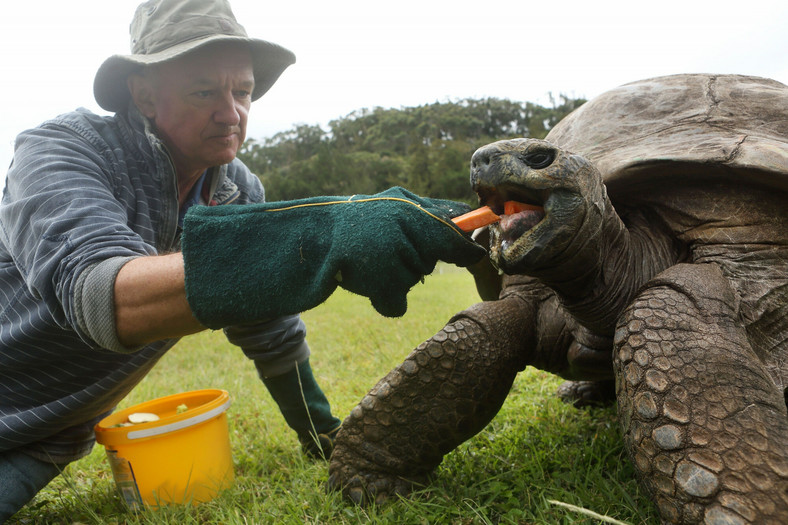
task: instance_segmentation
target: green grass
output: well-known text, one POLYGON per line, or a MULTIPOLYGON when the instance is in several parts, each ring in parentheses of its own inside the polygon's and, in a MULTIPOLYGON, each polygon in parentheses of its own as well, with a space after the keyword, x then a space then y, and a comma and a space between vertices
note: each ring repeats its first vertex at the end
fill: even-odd
MULTIPOLYGON (((72 464, 10 522, 15 523, 48 524, 261 524, 336 523, 457 524, 601 523, 586 511, 631 524, 657 523, 656 511, 634 479, 632 467, 624 452, 614 409, 576 410, 559 402, 553 394, 561 379, 530 367, 519 375, 499 415, 479 434, 445 457, 432 483, 412 498, 361 510, 326 492, 327 463, 306 460, 250 362, 218 332, 206 332, 181 340, 122 404, 121 408, 161 396, 202 388, 222 388, 230 391, 233 402, 228 412, 236 483, 213 501, 197 506, 178 506, 133 513, 118 499, 103 448, 98 444, 90 456, 72 464)), ((410 293, 408 314, 398 320, 380 317, 365 299, 339 290, 327 303, 305 314, 315 374, 331 401, 334 413, 342 419, 381 377, 404 359, 411 349, 440 329, 451 315, 478 301, 470 275, 453 267, 443 265, 410 293)))

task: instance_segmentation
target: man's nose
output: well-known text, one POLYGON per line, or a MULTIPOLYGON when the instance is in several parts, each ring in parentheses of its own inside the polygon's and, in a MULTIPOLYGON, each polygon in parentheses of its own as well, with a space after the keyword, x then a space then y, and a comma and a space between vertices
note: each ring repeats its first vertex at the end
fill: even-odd
POLYGON ((232 92, 223 94, 217 102, 217 107, 214 113, 214 118, 216 122, 227 126, 235 126, 239 124, 241 119, 241 103, 234 97, 232 92))

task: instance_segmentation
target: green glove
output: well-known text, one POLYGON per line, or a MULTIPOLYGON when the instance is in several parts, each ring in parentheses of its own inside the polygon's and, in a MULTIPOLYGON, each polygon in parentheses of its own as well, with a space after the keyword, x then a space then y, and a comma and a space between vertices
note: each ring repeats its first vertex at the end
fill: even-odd
POLYGON ((438 259, 462 266, 473 264, 485 255, 485 250, 454 226, 450 218, 470 210, 465 204, 443 200, 422 198, 398 187, 370 196, 324 197, 242 206, 194 207, 187 213, 184 223, 182 247, 185 266, 187 299, 195 316, 203 325, 214 328, 306 311, 324 302, 339 285, 350 291, 370 298, 373 307, 384 316, 402 316, 407 308, 406 296, 411 287, 433 270, 438 259))

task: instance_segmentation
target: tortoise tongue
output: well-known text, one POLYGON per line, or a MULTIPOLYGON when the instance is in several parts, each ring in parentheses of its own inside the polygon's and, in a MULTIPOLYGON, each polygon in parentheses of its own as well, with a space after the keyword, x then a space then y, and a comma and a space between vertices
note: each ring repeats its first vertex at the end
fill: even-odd
POLYGON ((511 241, 515 240, 537 225, 546 216, 542 207, 508 200, 505 204, 504 215, 501 216, 500 227, 505 239, 511 241))

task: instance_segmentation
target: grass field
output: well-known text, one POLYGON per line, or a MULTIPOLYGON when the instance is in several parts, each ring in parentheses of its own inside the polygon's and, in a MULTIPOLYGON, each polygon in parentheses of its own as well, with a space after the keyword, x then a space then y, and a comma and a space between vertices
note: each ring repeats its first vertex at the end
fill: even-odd
MULTIPOLYGON (((234 402, 228 411, 236 484, 215 500, 201 505, 132 512, 118 499, 103 448, 98 444, 91 455, 71 465, 10 523, 51 524, 297 524, 301 523, 482 524, 658 523, 655 509, 634 479, 632 466, 624 453, 614 409, 576 410, 559 402, 553 394, 561 379, 530 367, 520 374, 499 415, 479 434, 446 456, 431 485, 411 499, 360 509, 325 491, 327 463, 306 460, 250 362, 218 332, 206 332, 183 339, 119 407, 124 407, 161 396, 202 388, 228 389, 234 402)), ((409 313, 396 320, 379 316, 365 299, 339 290, 324 305, 304 314, 315 374, 331 401, 334 413, 343 419, 373 385, 415 347, 442 327, 451 315, 479 300, 469 274, 450 266, 442 266, 409 294, 409 313)))

